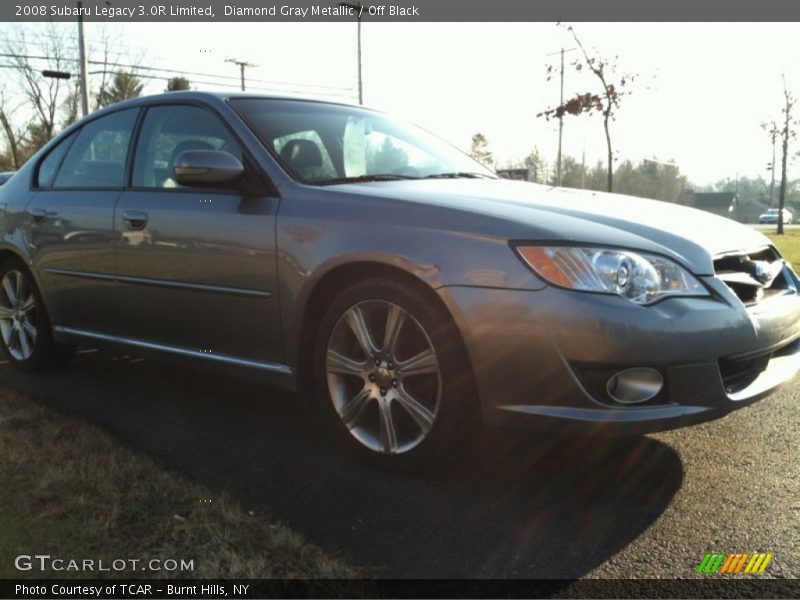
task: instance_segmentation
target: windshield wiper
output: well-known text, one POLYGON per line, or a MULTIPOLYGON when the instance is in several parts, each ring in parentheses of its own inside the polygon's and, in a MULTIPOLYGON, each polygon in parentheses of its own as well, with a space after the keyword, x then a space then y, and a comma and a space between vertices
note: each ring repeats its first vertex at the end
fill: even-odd
POLYGON ((457 178, 465 178, 476 179, 480 178, 487 179, 494 179, 490 175, 481 173, 471 172, 445 172, 425 176, 424 179, 434 179, 457 178))
POLYGON ((404 180, 419 179, 418 177, 390 174, 374 174, 372 175, 366 175, 328 179, 315 182, 318 185, 327 185, 353 183, 374 182, 389 181, 404 180))

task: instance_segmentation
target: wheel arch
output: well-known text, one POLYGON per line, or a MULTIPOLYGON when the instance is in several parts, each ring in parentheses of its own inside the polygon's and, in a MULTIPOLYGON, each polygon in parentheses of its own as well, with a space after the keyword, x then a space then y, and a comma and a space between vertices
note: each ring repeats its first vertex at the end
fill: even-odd
POLYGON ((9 245, 8 243, 0 245, 0 265, 1 265, 10 259, 16 259, 22 262, 27 268, 37 287, 41 296, 46 299, 44 290, 39 277, 39 274, 35 268, 33 263, 27 255, 15 246, 9 245))
POLYGON ((416 290, 448 318, 466 360, 470 360, 466 345, 455 318, 445 303, 430 283, 417 275, 394 264, 364 260, 359 260, 335 266, 327 271, 311 284, 298 311, 299 323, 295 330, 300 332, 292 355, 298 379, 298 389, 303 396, 312 391, 306 386, 311 380, 309 369, 310 359, 313 349, 314 335, 324 312, 327 301, 353 283, 366 279, 384 278, 403 283, 416 290))
POLYGON ((18 248, 10 245, 5 244, 0 246, 0 265, 1 265, 9 260, 15 259, 20 261, 28 270, 41 294, 42 292, 42 287, 38 275, 30 258, 18 248))

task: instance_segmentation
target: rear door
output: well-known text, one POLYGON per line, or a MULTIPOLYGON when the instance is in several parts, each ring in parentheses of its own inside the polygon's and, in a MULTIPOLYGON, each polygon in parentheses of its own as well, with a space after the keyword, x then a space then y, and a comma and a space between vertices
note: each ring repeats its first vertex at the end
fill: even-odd
POLYGON ((139 109, 129 109, 112 113, 89 122, 54 148, 40 164, 37 179, 38 191, 28 204, 29 246, 53 325, 107 333, 116 330, 114 241, 113 220, 115 204, 123 191, 131 139, 139 109))
POLYGON ((120 197, 115 216, 117 273, 121 294, 120 317, 124 336, 183 352, 212 355, 222 360, 233 358, 272 362, 283 362, 276 277, 275 219, 278 201, 254 170, 237 139, 213 110, 198 105, 159 105, 147 109, 138 138, 130 188, 120 197), (175 160, 184 150, 225 150, 241 160, 247 171, 242 181, 222 187, 205 189, 183 187, 174 180, 172 169, 175 160))

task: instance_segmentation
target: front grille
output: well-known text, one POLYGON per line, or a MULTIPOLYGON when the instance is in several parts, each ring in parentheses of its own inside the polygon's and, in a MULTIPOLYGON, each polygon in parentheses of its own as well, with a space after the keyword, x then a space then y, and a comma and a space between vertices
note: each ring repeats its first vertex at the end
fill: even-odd
POLYGON ((783 263, 776 250, 770 247, 755 252, 736 254, 728 254, 717 258, 714 262, 715 274, 747 306, 754 305, 770 297, 784 293, 790 289, 790 283, 787 279, 783 263))

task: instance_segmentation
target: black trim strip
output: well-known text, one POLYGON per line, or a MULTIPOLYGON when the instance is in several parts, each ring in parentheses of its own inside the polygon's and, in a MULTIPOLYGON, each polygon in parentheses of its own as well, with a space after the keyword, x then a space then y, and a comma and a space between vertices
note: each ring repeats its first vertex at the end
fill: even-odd
POLYGON ((184 289, 214 293, 221 293, 242 296, 268 298, 272 297, 272 292, 242 288, 237 288, 204 284, 198 284, 158 279, 123 276, 109 274, 53 268, 45 268, 44 272, 51 274, 88 279, 164 287, 169 288, 184 289))

